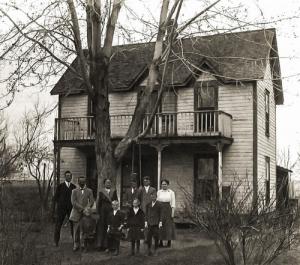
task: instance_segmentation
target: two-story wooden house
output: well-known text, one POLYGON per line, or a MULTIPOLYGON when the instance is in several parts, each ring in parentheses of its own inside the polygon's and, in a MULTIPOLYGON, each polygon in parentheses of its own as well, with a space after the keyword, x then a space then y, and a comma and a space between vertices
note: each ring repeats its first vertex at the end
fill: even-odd
MULTIPOLYGON (((205 201, 222 192, 226 192, 232 183, 237 180, 252 188, 254 198, 260 192, 264 193, 267 201, 276 191, 276 105, 283 104, 283 97, 275 29, 262 30, 233 33, 183 39, 178 43, 172 56, 166 78, 166 88, 160 106, 148 135, 130 149, 118 170, 117 181, 117 190, 122 191, 130 184, 130 173, 135 172, 139 181, 145 175, 151 176, 153 186, 157 187, 163 177, 170 181, 170 188, 176 192, 178 213, 184 210, 185 197, 182 188, 191 193, 196 201, 205 201)), ((57 151, 57 172, 59 177, 66 170, 72 170, 74 177, 86 175, 90 186, 96 188, 96 176, 94 146, 93 112, 91 101, 84 89, 84 85, 68 69, 50 93, 59 96, 59 104, 58 117, 55 122, 55 133, 54 144, 57 151)), ((129 125, 140 93, 146 85, 149 63, 152 58, 154 43, 115 46, 110 68, 110 91, 111 137, 117 143, 124 136, 129 125)), ((142 127, 146 128, 150 115, 146 115, 142 127)), ((153 93, 153 103, 157 94, 153 93)), ((76 59, 72 65, 76 66, 76 59)))

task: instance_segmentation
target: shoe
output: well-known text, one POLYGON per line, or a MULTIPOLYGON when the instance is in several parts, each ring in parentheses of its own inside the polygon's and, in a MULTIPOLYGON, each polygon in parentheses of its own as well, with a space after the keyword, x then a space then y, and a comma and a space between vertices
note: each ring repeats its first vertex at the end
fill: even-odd
POLYGON ((113 252, 112 255, 114 256, 118 256, 119 255, 119 251, 117 250, 113 252))
POLYGON ((73 249, 74 253, 75 252, 79 250, 79 246, 74 246, 73 249))

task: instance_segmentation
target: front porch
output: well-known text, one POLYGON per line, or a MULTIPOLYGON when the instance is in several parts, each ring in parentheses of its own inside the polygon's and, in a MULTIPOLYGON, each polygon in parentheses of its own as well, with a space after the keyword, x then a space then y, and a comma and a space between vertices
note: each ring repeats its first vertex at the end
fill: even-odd
MULTIPOLYGON (((216 141, 207 143, 200 142, 196 143, 184 143, 176 144, 165 141, 158 142, 144 141, 132 146, 123 159, 117 171, 116 180, 116 186, 118 191, 118 195, 122 206, 125 190, 130 187, 131 176, 134 172, 139 186, 142 184, 142 177, 149 176, 151 180, 151 185, 157 189, 160 189, 160 182, 164 177, 170 181, 170 188, 176 193, 176 222, 187 222, 187 217, 186 206, 187 200, 186 193, 193 197, 194 201, 199 203, 204 202, 217 197, 222 197, 222 173, 223 153, 226 149, 227 144, 216 141)), ((86 169, 87 183, 94 191, 96 197, 97 183, 97 175, 94 150, 92 146, 88 147, 82 147, 72 148, 80 151, 84 155, 86 162, 86 169)), ((73 167, 68 169, 74 171, 73 167)))

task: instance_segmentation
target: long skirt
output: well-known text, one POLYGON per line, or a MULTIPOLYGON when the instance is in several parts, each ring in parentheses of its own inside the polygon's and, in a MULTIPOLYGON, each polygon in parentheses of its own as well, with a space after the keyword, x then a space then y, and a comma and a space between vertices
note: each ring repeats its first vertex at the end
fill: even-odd
POLYGON ((160 240, 174 240, 175 238, 175 225, 173 221, 172 214, 172 209, 169 202, 161 202, 162 208, 162 227, 160 230, 160 240))

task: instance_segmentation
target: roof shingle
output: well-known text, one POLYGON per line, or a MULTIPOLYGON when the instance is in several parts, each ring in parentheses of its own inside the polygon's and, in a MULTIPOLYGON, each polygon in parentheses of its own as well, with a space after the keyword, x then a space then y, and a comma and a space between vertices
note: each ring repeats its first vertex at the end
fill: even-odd
MULTIPOLYGON (((278 57, 275 29, 268 29, 262 30, 232 33, 181 39, 175 46, 169 61, 169 65, 166 77, 166 83, 170 85, 182 85, 192 74, 201 70, 201 66, 204 61, 209 63, 215 71, 213 72, 217 77, 225 82, 240 81, 250 81, 262 79, 265 71, 266 61, 270 55, 278 57)), ((125 90, 130 89, 146 74, 153 55, 154 43, 143 43, 139 44, 132 44, 117 46, 113 46, 113 55, 111 59, 109 71, 109 87, 111 91, 125 90)), ((64 74, 52 90, 51 94, 79 93, 85 90, 84 85, 68 68, 64 74)), ((280 68, 278 58, 272 60, 275 71, 275 76, 280 79, 280 68)), ((283 99, 281 84, 279 79, 277 93, 277 97, 280 103, 283 99)), ((76 58, 72 64, 75 68, 78 63, 76 58)))

